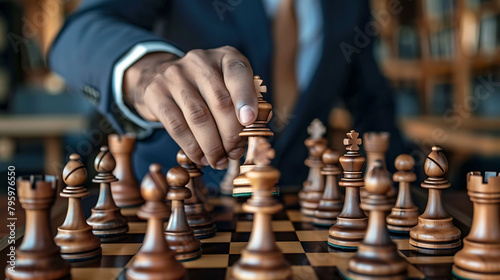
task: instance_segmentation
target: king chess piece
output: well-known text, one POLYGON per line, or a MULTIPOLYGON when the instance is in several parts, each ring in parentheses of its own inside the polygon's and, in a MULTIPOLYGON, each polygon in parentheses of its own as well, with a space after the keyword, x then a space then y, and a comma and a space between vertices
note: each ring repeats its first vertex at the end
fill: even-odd
POLYGON ((418 249, 417 251, 428 254, 447 254, 452 253, 461 246, 461 242, 460 238, 461 234, 460 230, 453 225, 453 218, 447 214, 443 207, 441 196, 442 190, 450 187, 450 183, 443 177, 448 169, 448 164, 447 160, 439 146, 433 146, 432 151, 428 156, 425 162, 425 172, 428 177, 420 186, 429 190, 427 206, 423 214, 418 217, 418 224, 410 230, 410 238, 409 243, 418 249))
POLYGON ((467 177, 467 184, 468 194, 474 205, 473 214, 472 225, 468 236, 464 238, 464 244, 463 249, 456 253, 454 257, 453 274, 459 278, 464 279, 482 279, 487 280, 500 279, 500 178, 498 172, 486 172, 483 177, 480 172, 470 172, 467 177))
POLYGON ((94 234, 105 241, 109 238, 124 235, 128 230, 128 226, 127 219, 121 214, 119 206, 118 208, 113 199, 111 192, 110 183, 118 181, 112 173, 116 165, 115 159, 106 146, 102 146, 94 162, 95 169, 98 173, 91 182, 100 184, 99 198, 95 206, 91 211, 91 216, 87 219, 87 223, 92 226, 94 234))
POLYGON ((21 244, 15 251, 15 266, 6 265, 5 272, 6 279, 15 280, 20 280, 43 279, 49 280, 62 279, 71 279, 70 272, 70 264, 60 256, 60 248, 53 242, 51 231, 50 209, 54 202, 57 193, 58 179, 54 176, 30 176, 28 177, 20 177, 17 182, 18 199, 26 214, 25 234, 21 244))
POLYGON ((402 280, 407 278, 407 268, 408 264, 406 260, 398 254, 397 246, 391 239, 385 223, 386 213, 392 206, 392 202, 386 195, 392 183, 388 173, 384 168, 381 161, 377 159, 372 168, 365 177, 365 187, 369 194, 361 204, 362 209, 369 212, 369 223, 366 235, 364 239, 360 244, 357 252, 355 256, 348 261, 348 269, 355 275, 349 278, 362 280, 377 279, 381 279, 402 280))
POLYGON ((66 218, 63 224, 58 227, 58 232, 54 240, 57 245, 61 248, 61 255, 64 259, 72 261, 86 260, 100 256, 102 251, 100 239, 92 233, 92 227, 86 223, 82 209, 81 199, 89 194, 88 190, 82 185, 86 182, 87 174, 86 169, 82 163, 78 154, 72 154, 69 161, 63 169, 63 180, 67 185, 59 195, 68 199, 68 208, 66 218))
POLYGON ((319 119, 314 119, 308 128, 308 132, 311 136, 305 140, 305 144, 308 149, 309 156, 305 161, 305 165, 309 167, 309 174, 303 185, 303 189, 299 193, 299 202, 301 206, 301 212, 307 216, 314 216, 314 213, 318 206, 324 192, 325 182, 323 175, 321 174, 321 170, 324 165, 321 159, 323 153, 327 147, 327 141, 323 136, 326 131, 326 129, 319 119))
MULTIPOLYGON (((379 160, 383 162, 383 166, 387 171, 386 162, 386 153, 388 149, 389 145, 390 135, 388 132, 367 132, 363 134, 364 147, 366 154, 367 158, 366 171, 366 175, 374 166, 376 161, 379 160)), ((386 195, 391 201, 395 202, 396 200, 397 192, 395 188, 391 185, 386 195)), ((360 189, 360 193, 361 201, 370 194, 362 187, 360 189)))
POLYGON ((176 252, 178 261, 189 261, 197 259, 201 257, 201 243, 194 235, 193 230, 189 226, 184 208, 184 200, 191 198, 191 191, 185 187, 190 182, 190 177, 188 172, 185 168, 178 166, 170 169, 167 174, 167 181, 170 188, 167 194, 167 199, 171 201, 171 206, 172 212, 170 216, 168 224, 164 233, 170 248, 176 252))
POLYGON ((280 211, 283 206, 276 201, 272 195, 273 188, 278 181, 280 175, 279 171, 269 166, 270 160, 274 157, 274 153, 266 139, 260 138, 256 144, 256 155, 255 159, 256 167, 247 173, 247 177, 252 185, 252 197, 243 204, 243 211, 254 214, 253 225, 248 244, 241 252, 241 258, 233 265, 231 279, 243 279, 247 280, 252 279, 290 279, 292 276, 291 266, 286 262, 281 251, 276 245, 274 236, 271 226, 272 215, 280 211))
MULTIPOLYGON (((255 157, 255 149, 258 139, 271 137, 275 134, 266 126, 270 119, 270 114, 273 106, 264 100, 262 94, 267 92, 267 87, 263 84, 263 80, 258 76, 254 76, 254 81, 258 102, 258 110, 256 120, 255 122, 247 126, 240 132, 239 136, 248 138, 248 144, 244 162, 240 167, 240 171, 238 176, 233 181, 234 186, 233 191, 233 197, 247 197, 251 196, 252 189, 249 181, 245 174, 255 167, 254 159, 255 157)), ((276 185, 273 190, 273 193, 279 193, 276 185)))
POLYGON ((201 197, 201 190, 195 186, 199 185, 198 181, 202 180, 202 173, 194 163, 187 156, 181 149, 177 155, 177 162, 189 172, 190 180, 186 186, 191 192, 192 196, 184 201, 184 206, 189 226, 193 229, 195 237, 202 239, 214 236, 217 230, 212 217, 206 210, 201 197))
POLYGON ((137 213, 140 218, 148 220, 146 233, 143 244, 138 252, 135 256, 131 267, 127 269, 126 274, 127 279, 133 280, 154 279, 170 280, 179 279, 183 279, 186 274, 185 268, 177 261, 175 252, 170 249, 164 236, 163 229, 163 219, 168 218, 170 214, 170 210, 164 201, 167 190, 167 182, 161 172, 161 166, 157 164, 151 164, 149 171, 144 178, 141 185, 141 192, 146 202, 137 213))
POLYGON ((312 224, 319 226, 331 227, 335 222, 342 209, 344 200, 342 195, 339 190, 337 184, 337 176, 341 174, 342 171, 339 165, 339 160, 340 154, 335 150, 328 149, 323 153, 322 158, 324 165, 321 174, 326 177, 325 188, 323 195, 315 212, 315 217, 312 224))
POLYGON ((328 244, 337 248, 351 250, 357 249, 360 242, 364 239, 368 223, 368 219, 364 212, 360 209, 360 199, 359 188, 364 186, 364 182, 362 174, 362 170, 366 159, 358 153, 362 140, 358 138, 359 134, 352 129, 344 140, 346 147, 347 153, 339 159, 342 166, 344 175, 338 184, 346 189, 345 199, 342 211, 337 217, 337 222, 329 229, 328 244))
POLYGON ((116 161, 116 166, 113 173, 119 181, 111 183, 111 191, 116 204, 119 208, 136 206, 142 204, 144 201, 141 196, 138 182, 133 174, 131 159, 135 144, 135 136, 130 134, 122 135, 112 134, 108 136, 109 148, 116 161))
POLYGON ((414 204, 411 197, 410 183, 416 181, 416 176, 414 172, 412 172, 415 164, 414 160, 410 155, 402 154, 397 157, 395 161, 395 166, 398 171, 393 175, 393 179, 395 182, 399 182, 399 191, 395 207, 393 207, 390 214, 386 220, 389 231, 400 234, 409 234, 409 232, 418 222, 418 218, 419 214, 418 209, 414 204))

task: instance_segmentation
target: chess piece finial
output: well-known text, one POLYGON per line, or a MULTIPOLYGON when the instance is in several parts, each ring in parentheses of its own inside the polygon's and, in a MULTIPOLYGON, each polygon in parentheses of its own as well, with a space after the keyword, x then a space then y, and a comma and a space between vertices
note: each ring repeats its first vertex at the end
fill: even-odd
POLYGON ((190 176, 188 171, 182 167, 178 166, 170 169, 167 173, 166 178, 167 182, 170 187, 166 197, 167 199, 172 201, 172 211, 165 233, 165 237, 170 248, 176 252, 178 261, 187 261, 197 259, 201 256, 201 243, 194 235, 193 229, 190 228, 187 218, 184 205, 184 201, 192 197, 191 191, 186 186, 190 181, 190 176))
POLYGON ((359 245, 358 250, 355 256, 349 260, 348 264, 349 272, 355 275, 348 275, 349 278, 354 279, 362 278, 363 279, 372 277, 375 279, 406 279, 408 262, 399 255, 396 244, 391 239, 385 223, 385 213, 390 209, 392 204, 390 199, 385 195, 391 186, 392 182, 388 172, 384 167, 382 161, 376 160, 374 164, 373 168, 369 171, 365 179, 365 187, 369 195, 361 204, 362 209, 369 212, 369 223, 365 237, 359 245))
POLYGON ((94 166, 97 172, 102 173, 107 173, 111 172, 115 169, 116 165, 116 162, 114 158, 110 152, 107 146, 103 146, 100 148, 100 152, 97 156, 94 162, 94 166))
POLYGON ((315 209, 313 224, 319 226, 331 227, 335 222, 343 207, 343 197, 338 189, 337 182, 337 176, 342 173, 339 163, 340 154, 337 150, 326 149, 322 155, 322 159, 324 166, 321 171, 321 175, 326 177, 325 187, 323 195, 316 210, 315 209))
POLYGON ((72 261, 80 261, 100 256, 102 251, 100 239, 93 234, 91 226, 87 224, 84 217, 81 204, 81 199, 89 194, 88 190, 82 185, 86 182, 87 174, 86 169, 80 160, 80 156, 75 153, 70 155, 69 160, 63 170, 62 176, 64 181, 67 185, 59 195, 68 199, 68 209, 65 220, 62 225, 57 228, 57 234, 54 239, 55 243, 61 248, 61 255, 64 259, 72 261))
POLYGON ((263 80, 258 75, 254 75, 254 84, 256 89, 257 95, 258 97, 263 98, 262 93, 267 93, 267 86, 263 84, 263 80))
MULTIPOLYGON (((141 184, 141 194, 144 199, 148 202, 163 202, 165 197, 167 193, 168 185, 167 187, 167 182, 165 178, 162 173, 162 168, 160 164, 154 163, 149 166, 149 172, 143 180, 141 184)), ((165 218, 169 216, 167 215, 165 218)))
POLYGON ((314 119, 308 127, 307 130, 308 134, 310 135, 312 139, 319 139, 323 137, 326 132, 326 128, 320 120, 316 118, 317 119, 314 119))
POLYGON ((342 166, 344 175, 340 180, 339 185, 346 188, 345 202, 341 213, 337 216, 337 221, 329 230, 328 244, 331 246, 344 249, 356 249, 357 247, 364 238, 368 224, 368 219, 364 212, 360 209, 360 195, 359 188, 364 186, 364 182, 362 174, 362 170, 365 163, 366 159, 358 153, 362 140, 358 138, 359 134, 352 129, 344 140, 344 144, 346 147, 347 153, 339 159, 342 166))
POLYGON ((469 234, 463 241, 464 245, 462 249, 454 255, 453 274, 463 279, 500 279, 500 175, 496 172, 485 172, 484 175, 479 172, 475 171, 469 173, 467 177, 467 184, 468 194, 474 205, 472 223, 469 234))
POLYGON ((415 164, 414 158, 407 154, 400 154, 395 160, 395 166, 398 171, 393 176, 393 180, 399 183, 399 191, 396 203, 386 220, 389 231, 399 234, 408 234, 411 228, 417 225, 419 212, 417 207, 414 204, 411 197, 410 183, 416 181, 416 176, 414 172, 412 172, 415 164))
POLYGON ((429 254, 439 254, 454 253, 461 244, 460 238, 461 234, 460 230, 453 225, 453 218, 447 214, 443 206, 441 195, 442 190, 450 187, 450 183, 443 177, 448 169, 448 162, 440 146, 433 146, 432 151, 428 156, 424 164, 425 173, 429 176, 420 186, 429 190, 428 200, 426 208, 423 214, 418 217, 418 224, 410 230, 410 244, 417 248, 418 251, 429 254))

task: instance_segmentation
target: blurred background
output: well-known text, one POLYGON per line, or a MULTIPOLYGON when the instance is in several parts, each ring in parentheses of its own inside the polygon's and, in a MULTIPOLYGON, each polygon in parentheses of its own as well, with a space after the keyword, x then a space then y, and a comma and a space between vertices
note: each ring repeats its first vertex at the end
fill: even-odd
MULTIPOLYGON (((417 162, 417 168, 421 169, 430 146, 437 144, 443 147, 450 163, 449 178, 454 189, 465 189, 465 172, 473 170, 498 170, 500 164, 500 1, 496 0, 372 0, 373 32, 379 35, 376 42, 375 55, 383 72, 395 89, 398 120, 405 137, 418 145, 412 152, 417 162), (388 13, 388 6, 396 1, 403 7, 396 13, 388 13)), ((59 173, 65 160, 70 153, 78 152, 90 167, 100 144, 112 130, 107 122, 94 111, 91 104, 79 95, 68 92, 63 81, 48 70, 44 60, 45 54, 67 15, 78 6, 78 1, 56 0, 28 0, 10 1, 0 0, 0 172, 3 176, 9 165, 15 166, 17 175, 36 173, 59 173)), ((343 151, 341 139, 350 128, 350 114, 340 106, 332 109, 329 127, 329 135, 332 145, 343 151)))

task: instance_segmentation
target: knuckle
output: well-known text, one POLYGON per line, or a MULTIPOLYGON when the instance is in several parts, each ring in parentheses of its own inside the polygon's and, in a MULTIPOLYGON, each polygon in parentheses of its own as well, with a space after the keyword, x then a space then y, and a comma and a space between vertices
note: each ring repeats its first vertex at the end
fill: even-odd
POLYGON ((231 58, 233 59, 229 59, 225 65, 226 70, 229 71, 240 71, 248 68, 244 60, 239 58, 231 58))
POLYGON ((203 158, 203 153, 199 147, 198 143, 193 139, 187 141, 183 141, 182 145, 180 145, 183 151, 185 152, 189 159, 194 160, 192 161, 200 163, 202 156, 203 158))
POLYGON ((174 63, 170 65, 164 70, 164 75, 171 78, 176 77, 182 76, 182 66, 176 63, 174 63))
POLYGON ((216 161, 222 157, 226 155, 225 154, 223 147, 220 145, 216 145, 214 146, 208 147, 204 150, 205 154, 209 159, 209 161, 216 161))
POLYGON ((182 121, 177 118, 170 118, 169 120, 168 118, 167 124, 170 129, 172 134, 179 136, 185 135, 188 131, 189 130, 186 124, 182 121))
POLYGON ((213 94, 213 99, 214 107, 215 109, 225 111, 233 108, 233 105, 231 97, 229 93, 226 89, 214 89, 213 94))
POLYGON ((239 52, 235 47, 227 45, 224 46, 220 48, 220 49, 226 52, 236 53, 240 53, 239 52))
POLYGON ((203 60, 203 59, 205 56, 205 51, 200 49, 195 49, 185 53, 187 54, 183 57, 186 59, 191 60, 203 60))
POLYGON ((231 148, 238 147, 241 142, 242 139, 241 138, 238 134, 238 133, 234 134, 231 134, 224 137, 224 144, 231 148))
POLYGON ((209 121, 211 117, 209 111, 207 107, 199 104, 195 104, 188 107, 187 108, 187 115, 194 125, 202 125, 209 121))

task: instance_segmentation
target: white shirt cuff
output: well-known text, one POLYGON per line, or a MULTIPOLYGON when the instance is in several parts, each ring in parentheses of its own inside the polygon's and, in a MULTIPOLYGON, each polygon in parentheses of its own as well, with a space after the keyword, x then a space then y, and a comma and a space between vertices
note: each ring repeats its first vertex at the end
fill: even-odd
POLYGON ((112 90, 115 102, 125 117, 140 127, 147 129, 161 128, 164 126, 159 122, 153 122, 145 120, 137 114, 131 111, 124 101, 122 88, 123 84, 123 77, 126 70, 137 61, 145 55, 152 52, 168 52, 180 57, 182 57, 186 54, 168 43, 157 41, 159 42, 145 42, 137 44, 128 52, 114 65, 112 79, 112 90))

